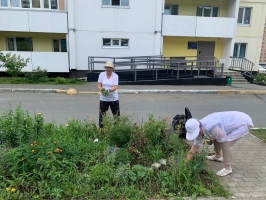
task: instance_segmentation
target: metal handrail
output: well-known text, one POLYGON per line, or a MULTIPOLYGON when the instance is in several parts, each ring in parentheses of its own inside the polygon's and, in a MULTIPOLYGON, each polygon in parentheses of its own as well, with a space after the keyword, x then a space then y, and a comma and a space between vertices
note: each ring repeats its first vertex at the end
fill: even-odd
POLYGON ((234 70, 240 71, 245 73, 249 76, 252 77, 252 72, 255 64, 247 59, 243 57, 230 57, 231 59, 231 63, 229 67, 229 69, 234 70))
POLYGON ((127 71, 129 70, 134 71, 134 78, 137 82, 137 71, 148 70, 155 72, 156 79, 157 81, 158 72, 162 70, 170 70, 172 73, 172 77, 174 71, 177 71, 177 78, 179 78, 179 70, 185 70, 190 69, 192 74, 193 70, 197 70, 197 74, 199 78, 201 68, 202 69, 206 69, 206 76, 210 69, 213 77, 223 76, 223 65, 221 65, 219 60, 215 57, 211 56, 201 57, 199 58, 195 56, 173 56, 169 57, 155 56, 145 56, 123 57, 108 57, 90 56, 88 59, 88 68, 89 72, 95 71, 95 64, 102 64, 104 65, 107 59, 113 61, 117 72, 121 70, 127 71), (118 69, 121 67, 131 67, 128 69, 118 69), (141 68, 138 66, 146 66, 146 68, 141 68))

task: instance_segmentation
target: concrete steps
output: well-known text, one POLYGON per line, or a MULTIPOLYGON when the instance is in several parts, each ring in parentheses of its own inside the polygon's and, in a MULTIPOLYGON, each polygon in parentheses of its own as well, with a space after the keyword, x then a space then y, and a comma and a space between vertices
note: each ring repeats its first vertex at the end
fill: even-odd
POLYGON ((230 76, 232 79, 232 84, 245 84, 249 83, 242 74, 241 72, 233 71, 224 71, 223 74, 225 76, 230 76))

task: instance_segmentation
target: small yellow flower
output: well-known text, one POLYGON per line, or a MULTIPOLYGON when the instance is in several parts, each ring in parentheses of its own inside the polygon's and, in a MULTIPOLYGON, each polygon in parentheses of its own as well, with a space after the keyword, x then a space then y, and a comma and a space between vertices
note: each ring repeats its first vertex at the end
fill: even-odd
POLYGON ((41 115, 43 113, 39 112, 38 115, 41 115))
POLYGON ((34 144, 31 144, 32 147, 34 144))
POLYGON ((17 189, 13 188, 12 187, 11 192, 15 192, 16 190, 17 189))
POLYGON ((53 144, 56 144, 56 141, 54 141, 53 144))
POLYGON ((40 159, 42 158, 38 158, 38 161, 42 160, 40 159))
POLYGON ((10 189, 8 186, 6 189, 7 193, 10 189))
POLYGON ((33 153, 36 151, 33 149, 32 152, 33 153))
POLYGON ((53 153, 54 152, 50 152, 48 153, 52 155, 53 153))
POLYGON ((66 127, 68 127, 68 124, 65 124, 66 127))

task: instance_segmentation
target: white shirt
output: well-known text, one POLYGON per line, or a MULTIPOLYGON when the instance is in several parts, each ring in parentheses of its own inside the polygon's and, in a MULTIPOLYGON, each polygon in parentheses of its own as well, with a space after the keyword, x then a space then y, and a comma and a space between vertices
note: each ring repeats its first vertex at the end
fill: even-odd
MULTIPOLYGON (((108 79, 106 75, 106 72, 101 72, 98 78, 98 82, 102 83, 102 88, 105 88, 107 90, 111 88, 112 86, 117 85, 118 85, 118 75, 116 73, 112 72, 112 74, 110 78, 108 79)), ((101 93, 100 97, 100 100, 103 101, 117 101, 118 99, 118 94, 117 90, 114 91, 109 93, 108 95, 104 96, 101 93)))
MULTIPOLYGON (((248 126, 254 127, 251 117, 246 114, 242 112, 234 111, 229 111, 227 112, 217 112, 209 115, 199 120, 201 122, 202 126, 204 137, 209 140, 216 140, 221 143, 232 141, 240 138, 248 134, 249 132, 249 128, 248 126)), ((203 136, 199 135, 194 141, 194 145, 201 146, 203 143, 203 136)))

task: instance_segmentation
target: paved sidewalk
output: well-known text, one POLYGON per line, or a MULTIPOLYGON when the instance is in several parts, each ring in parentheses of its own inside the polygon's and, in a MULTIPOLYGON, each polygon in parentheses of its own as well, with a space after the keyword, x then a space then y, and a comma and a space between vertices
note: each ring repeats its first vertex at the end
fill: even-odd
MULTIPOLYGON (((221 178, 222 182, 227 186, 229 186, 229 188, 232 193, 231 199, 248 199, 252 200, 259 199, 266 199, 266 143, 251 134, 249 134, 238 141, 234 146, 234 157, 232 166, 233 170, 233 173, 227 176, 221 178)), ((215 173, 223 168, 225 164, 212 161, 207 161, 210 169, 215 172, 215 173)))

